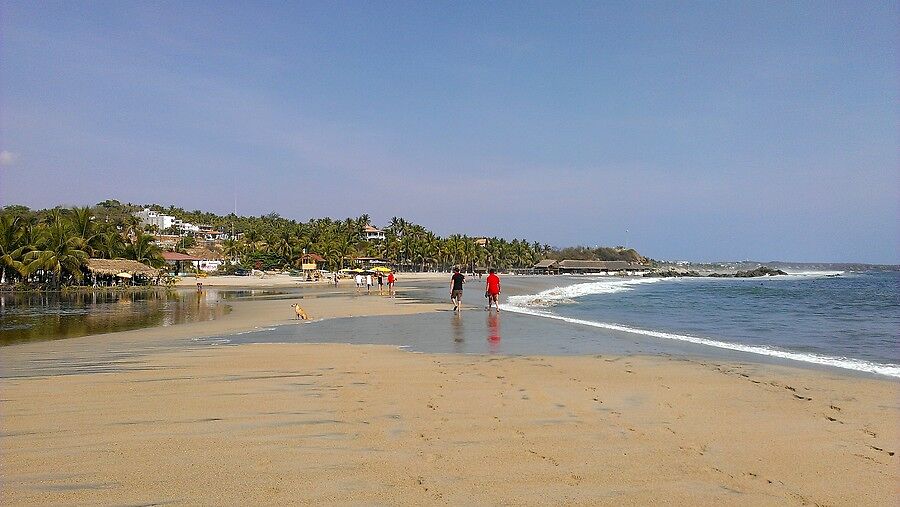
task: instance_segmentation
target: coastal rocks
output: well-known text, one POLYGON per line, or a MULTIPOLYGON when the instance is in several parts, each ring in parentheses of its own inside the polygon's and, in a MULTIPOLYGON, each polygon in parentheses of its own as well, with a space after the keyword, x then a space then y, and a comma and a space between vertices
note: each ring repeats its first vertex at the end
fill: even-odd
POLYGON ((738 271, 734 273, 716 273, 702 274, 694 270, 681 270, 672 268, 654 271, 644 274, 644 277, 659 278, 682 277, 701 277, 706 276, 720 278, 748 278, 789 274, 779 269, 776 269, 765 266, 761 266, 755 269, 744 271, 738 271))
POLYGON ((766 266, 761 266, 755 269, 747 271, 739 271, 733 274, 723 274, 715 273, 708 276, 715 277, 723 277, 746 278, 781 275, 786 275, 789 274, 779 269, 770 268, 766 266))
POLYGON ((643 277, 656 278, 685 277, 698 277, 703 276, 699 272, 692 270, 683 270, 670 269, 664 270, 652 271, 644 274, 643 277))

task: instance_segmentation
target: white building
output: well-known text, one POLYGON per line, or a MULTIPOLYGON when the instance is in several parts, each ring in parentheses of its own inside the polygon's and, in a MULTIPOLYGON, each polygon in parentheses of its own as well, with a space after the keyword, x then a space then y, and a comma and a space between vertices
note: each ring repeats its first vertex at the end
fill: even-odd
POLYGON ((134 215, 141 220, 141 225, 146 226, 156 226, 160 232, 164 232, 173 227, 179 230, 182 234, 189 233, 195 233, 199 231, 199 227, 188 222, 184 222, 181 220, 169 215, 159 213, 148 208, 143 210, 134 214, 134 215))
POLYGON ((181 220, 175 219, 173 225, 183 233, 194 233, 199 232, 200 228, 197 226, 188 222, 184 222, 181 220))
POLYGON ((364 229, 363 235, 365 239, 369 241, 376 240, 385 240, 385 233, 381 230, 374 227, 370 225, 366 225, 364 229))
POLYGON ((175 217, 159 213, 148 208, 143 210, 134 214, 134 215, 141 220, 141 225, 146 226, 156 226, 158 230, 162 232, 172 227, 175 221, 175 217))

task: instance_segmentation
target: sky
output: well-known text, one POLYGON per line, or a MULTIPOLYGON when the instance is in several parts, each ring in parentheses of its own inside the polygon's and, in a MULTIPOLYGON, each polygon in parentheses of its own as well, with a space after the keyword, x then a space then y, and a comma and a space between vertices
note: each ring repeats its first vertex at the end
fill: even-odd
POLYGON ((553 245, 627 245, 654 259, 709 261, 734 260, 900 263, 900 139, 897 2, 102 2, 0 2, 0 205, 23 204, 33 208, 92 204, 108 199, 254 216, 274 212, 292 219, 370 215, 377 226, 398 215, 444 235, 454 233, 521 238, 553 245))

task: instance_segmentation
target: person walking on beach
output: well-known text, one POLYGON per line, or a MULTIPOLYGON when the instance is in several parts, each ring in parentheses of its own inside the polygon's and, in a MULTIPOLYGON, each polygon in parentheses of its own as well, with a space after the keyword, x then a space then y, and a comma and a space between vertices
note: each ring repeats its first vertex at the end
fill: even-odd
POLYGON ((363 279, 362 275, 358 273, 355 277, 356 288, 356 292, 359 293, 362 285, 363 279))
POLYGON ((463 285, 465 282, 465 276, 461 273, 459 267, 454 268, 454 273, 451 278, 450 286, 451 292, 450 291, 451 300, 454 304, 454 311, 458 312, 460 311, 463 289, 463 285))
POLYGON ((367 274, 366 277, 366 295, 370 294, 370 291, 373 283, 372 276, 371 274, 367 274))
POLYGON ((396 280, 394 273, 391 271, 388 275, 387 280, 389 295, 393 298, 395 294, 394 289, 395 280, 396 280))
POLYGON ((377 281, 379 293, 379 295, 383 295, 384 282, 384 278, 383 274, 379 272, 377 276, 377 281))
POLYGON ((495 273, 495 269, 490 269, 489 274, 486 280, 486 295, 488 299, 488 305, 487 309, 490 311, 492 304, 496 307, 498 313, 500 311, 498 297, 501 291, 500 286, 500 279, 495 273))

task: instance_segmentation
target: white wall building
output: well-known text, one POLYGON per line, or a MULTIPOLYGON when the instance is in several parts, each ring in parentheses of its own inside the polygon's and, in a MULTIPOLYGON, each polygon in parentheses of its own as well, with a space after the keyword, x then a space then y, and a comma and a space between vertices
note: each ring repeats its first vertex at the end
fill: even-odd
POLYGON ((160 232, 164 231, 172 226, 176 220, 175 217, 159 213, 148 208, 134 214, 138 218, 141 220, 141 225, 146 226, 156 226, 160 232))
POLYGON ((366 225, 364 229, 363 235, 366 240, 385 240, 385 233, 381 230, 374 227, 370 225, 366 225))
POLYGON ((200 228, 197 226, 188 222, 185 222, 172 216, 164 214, 146 208, 143 210, 134 214, 134 215, 141 220, 141 225, 146 226, 156 226, 160 232, 164 232, 173 227, 179 230, 182 234, 199 232, 200 228))
POLYGON ((208 272, 213 272, 218 270, 223 263, 223 261, 218 259, 211 260, 207 259, 208 260, 203 260, 199 261, 199 269, 208 272))

